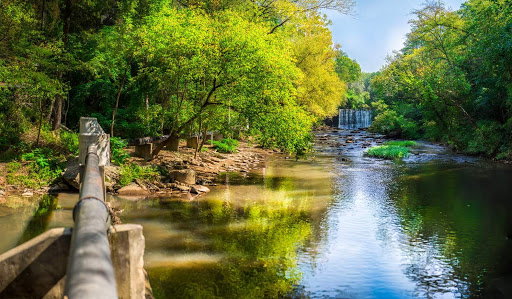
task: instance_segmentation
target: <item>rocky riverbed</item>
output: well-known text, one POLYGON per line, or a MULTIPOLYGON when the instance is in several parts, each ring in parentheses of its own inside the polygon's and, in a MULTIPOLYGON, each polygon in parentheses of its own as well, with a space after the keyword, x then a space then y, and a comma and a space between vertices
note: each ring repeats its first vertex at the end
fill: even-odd
MULTIPOLYGON (((251 171, 265 166, 268 155, 275 153, 275 151, 263 149, 241 141, 236 153, 220 153, 210 146, 205 146, 208 150, 195 154, 193 149, 181 146, 177 152, 173 152, 165 150, 161 151, 157 158, 148 162, 136 156, 133 147, 126 149, 131 156, 128 162, 134 163, 140 166, 158 166, 166 174, 153 181, 145 181, 137 179, 125 186, 120 186, 119 181, 121 167, 113 165, 105 167, 105 181, 107 193, 136 198, 154 196, 191 198, 210 191, 208 186, 216 185, 216 177, 223 172, 236 172, 245 175, 251 171)), ((36 197, 46 193, 75 192, 79 190, 79 167, 77 158, 72 158, 67 163, 66 168, 61 177, 50 186, 36 189, 31 189, 13 185, 8 185, 5 178, 0 174, 0 202, 10 196, 36 197)), ((0 173, 4 173, 5 165, 0 165, 0 173)))

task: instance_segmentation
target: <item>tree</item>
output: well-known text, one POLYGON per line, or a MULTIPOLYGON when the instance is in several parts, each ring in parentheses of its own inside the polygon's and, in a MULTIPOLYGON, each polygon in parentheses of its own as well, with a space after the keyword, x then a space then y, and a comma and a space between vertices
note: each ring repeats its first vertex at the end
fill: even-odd
POLYGON ((332 40, 330 30, 326 27, 327 22, 324 18, 312 13, 311 16, 301 25, 299 25, 296 32, 292 33, 294 44, 294 53, 296 64, 301 71, 302 75, 301 79, 297 83, 297 102, 316 117, 320 119, 333 116, 337 113, 337 108, 341 104, 345 90, 345 86, 335 72, 335 52, 332 46, 332 40))
POLYGON ((294 91, 293 84, 298 72, 290 57, 283 55, 283 45, 271 35, 264 34, 266 28, 250 22, 230 11, 223 11, 210 16, 201 10, 175 9, 166 7, 147 18, 147 23, 139 30, 140 50, 136 53, 140 61, 140 76, 151 82, 151 93, 159 98, 165 110, 163 123, 170 136, 154 150, 153 155, 157 155, 162 148, 181 135, 183 131, 203 114, 215 110, 229 107, 247 119, 250 125, 263 117, 250 107, 268 107, 294 105, 292 97, 294 91))

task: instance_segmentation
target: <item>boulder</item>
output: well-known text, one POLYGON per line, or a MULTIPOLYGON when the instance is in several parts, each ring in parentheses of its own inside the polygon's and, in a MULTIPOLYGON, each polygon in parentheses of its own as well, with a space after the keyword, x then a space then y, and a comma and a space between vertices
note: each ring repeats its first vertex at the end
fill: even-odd
POLYGON ((182 170, 170 170, 169 175, 172 180, 191 185, 194 185, 196 182, 196 172, 190 169, 184 169, 182 170))
POLYGON ((67 184, 77 190, 79 190, 79 163, 78 158, 73 158, 67 161, 67 163, 66 168, 62 177, 67 184))
POLYGON ((24 192, 21 196, 26 197, 30 197, 34 195, 33 192, 29 191, 24 192))
POLYGON ((210 189, 208 187, 201 185, 193 185, 190 192, 192 193, 199 194, 206 193, 210 192, 210 189))
POLYGON ((118 190, 117 191, 119 195, 144 195, 149 194, 149 191, 145 190, 142 187, 135 183, 131 183, 126 186, 125 186, 118 190))

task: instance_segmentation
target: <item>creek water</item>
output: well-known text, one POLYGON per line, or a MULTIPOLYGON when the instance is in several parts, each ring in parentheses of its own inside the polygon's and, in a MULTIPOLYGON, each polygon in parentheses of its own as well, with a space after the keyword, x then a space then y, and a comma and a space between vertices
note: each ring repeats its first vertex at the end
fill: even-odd
MULTIPOLYGON (((410 156, 400 163, 370 158, 363 156, 364 147, 377 143, 380 138, 362 132, 345 130, 327 134, 326 142, 317 144, 315 156, 305 161, 293 161, 278 155, 268 162, 264 169, 247 175, 224 174, 210 193, 190 201, 174 199, 149 199, 136 201, 114 197, 110 198, 112 204, 123 210, 121 217, 123 222, 143 224, 146 241, 145 263, 156 298, 252 298, 275 297, 302 298, 504 298, 512 296, 512 217, 512 167, 478 159, 452 154, 442 147, 427 143, 419 143, 410 156)), ((0 243, 0 253, 51 227, 72 225, 71 210, 78 196, 62 194, 57 198, 46 197, 33 207, 0 204, 0 223, 3 233, 0 243)))

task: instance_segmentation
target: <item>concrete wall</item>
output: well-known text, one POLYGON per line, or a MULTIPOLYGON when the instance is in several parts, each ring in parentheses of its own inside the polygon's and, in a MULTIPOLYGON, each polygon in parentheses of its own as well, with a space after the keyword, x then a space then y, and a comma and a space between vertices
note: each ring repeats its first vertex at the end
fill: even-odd
POLYGON ((87 150, 90 145, 96 145, 98 150, 99 162, 100 166, 110 166, 110 135, 105 133, 99 124, 96 118, 85 117, 81 117, 80 120, 79 145, 79 165, 85 165, 85 159, 87 154, 87 150))
MULTIPOLYGON (((72 229, 68 228, 56 228, 48 231, 35 238, 5 253, 0 256, 0 298, 62 298, 63 293, 70 246, 72 229)), ((141 225, 124 224, 110 228, 109 239, 119 298, 145 298, 146 294, 146 280, 143 267, 143 258, 145 243, 141 225)))

